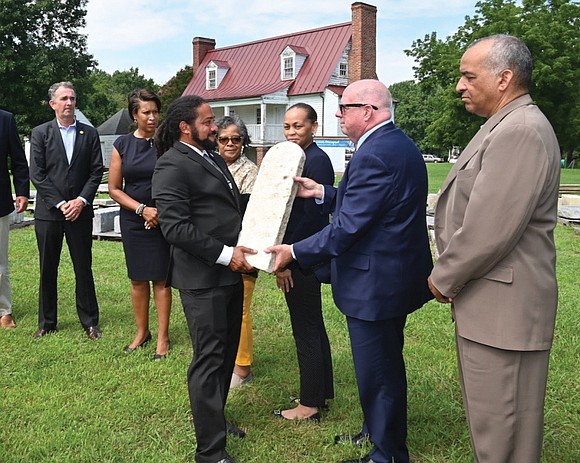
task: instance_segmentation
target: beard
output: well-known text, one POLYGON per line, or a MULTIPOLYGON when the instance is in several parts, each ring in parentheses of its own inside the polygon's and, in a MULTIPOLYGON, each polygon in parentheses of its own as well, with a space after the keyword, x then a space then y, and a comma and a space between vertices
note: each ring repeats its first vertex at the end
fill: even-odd
MULTIPOLYGON (((194 142, 201 146, 204 150, 209 151, 215 151, 217 148, 217 141, 214 139, 213 141, 208 138, 202 140, 199 136, 199 132, 192 126, 192 132, 191 136, 194 142)), ((211 134, 215 136, 217 134, 213 133, 211 134)))

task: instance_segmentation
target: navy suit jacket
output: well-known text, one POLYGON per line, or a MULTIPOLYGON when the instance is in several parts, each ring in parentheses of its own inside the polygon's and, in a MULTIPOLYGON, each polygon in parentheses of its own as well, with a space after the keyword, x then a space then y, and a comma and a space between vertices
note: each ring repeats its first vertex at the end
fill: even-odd
POLYGON ((70 165, 67 159, 65 148, 57 121, 53 120, 33 128, 31 136, 30 172, 31 179, 37 190, 37 195, 35 209, 35 218, 43 220, 64 221, 65 217, 55 206, 61 202, 75 199, 81 195, 88 203, 79 216, 77 220, 89 220, 94 216, 92 204, 103 174, 103 166, 100 142, 97 130, 93 127, 76 121, 76 138, 70 165))
POLYGON ((0 217, 4 217, 14 210, 14 202, 12 196, 8 164, 8 159, 10 156, 14 188, 17 196, 29 196, 29 175, 28 166, 23 148, 22 148, 13 114, 6 111, 0 110, 0 217))
POLYGON ((426 222, 427 174, 425 164, 419 151, 412 141, 391 122, 373 132, 354 154, 337 189, 325 185, 325 207, 334 210, 332 222, 318 233, 294 244, 294 253, 300 265, 310 267, 330 263, 330 280, 336 305, 347 316, 369 321, 386 319, 405 315, 419 308, 432 297, 427 285, 427 279, 433 267, 426 222))

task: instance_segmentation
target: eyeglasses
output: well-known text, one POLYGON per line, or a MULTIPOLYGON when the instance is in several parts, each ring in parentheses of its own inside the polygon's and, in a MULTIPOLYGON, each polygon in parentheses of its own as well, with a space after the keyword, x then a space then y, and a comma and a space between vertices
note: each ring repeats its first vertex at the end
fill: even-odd
POLYGON ((342 116, 344 114, 345 108, 356 107, 360 107, 369 106, 376 110, 380 109, 376 106, 371 104, 365 103, 351 103, 349 104, 339 104, 339 109, 342 116))
POLYGON ((223 145, 227 145, 230 142, 235 145, 240 144, 242 140, 242 137, 238 136, 228 137, 222 136, 224 137, 218 137, 218 142, 223 145))

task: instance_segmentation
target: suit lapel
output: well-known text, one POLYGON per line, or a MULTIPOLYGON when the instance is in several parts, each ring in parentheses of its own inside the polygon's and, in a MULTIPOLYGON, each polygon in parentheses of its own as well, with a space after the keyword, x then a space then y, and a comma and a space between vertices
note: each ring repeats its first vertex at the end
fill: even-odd
POLYGON ((54 145, 57 149, 58 154, 62 159, 62 160, 67 166, 69 165, 64 144, 58 123, 56 118, 51 122, 51 127, 55 141, 55 145, 54 145))
POLYGON ((74 146, 70 164, 72 166, 78 156, 78 153, 82 151, 81 148, 84 142, 85 132, 81 123, 76 120, 76 133, 74 146))
POLYGON ((194 162, 198 163, 201 166, 210 174, 220 181, 228 191, 228 195, 232 200, 238 210, 240 210, 240 203, 239 192, 233 179, 223 160, 220 156, 214 156, 214 160, 217 165, 220 160, 224 164, 225 170, 221 169, 223 173, 221 173, 205 159, 199 154, 183 143, 178 141, 174 143, 174 148, 181 152, 194 162), (229 186, 225 177, 226 175, 232 184, 232 190, 229 186))

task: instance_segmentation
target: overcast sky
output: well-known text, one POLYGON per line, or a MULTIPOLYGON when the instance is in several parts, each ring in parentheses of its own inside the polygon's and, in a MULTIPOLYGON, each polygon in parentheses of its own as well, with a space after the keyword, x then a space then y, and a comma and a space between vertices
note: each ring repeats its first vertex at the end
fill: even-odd
MULTIPOLYGON (((85 32, 88 36, 88 50, 99 63, 99 68, 109 73, 137 68, 140 74, 163 85, 182 68, 192 63, 192 39, 197 36, 215 39, 217 48, 320 27, 350 21, 352 0, 222 0, 207 2, 196 0, 89 0, 85 32)), ((370 0, 365 2, 377 6, 377 71, 379 79, 387 85, 413 78, 413 61, 402 51, 411 47, 413 41, 433 32, 443 39, 452 34, 465 22, 465 15, 474 16, 476 0, 370 0)))

